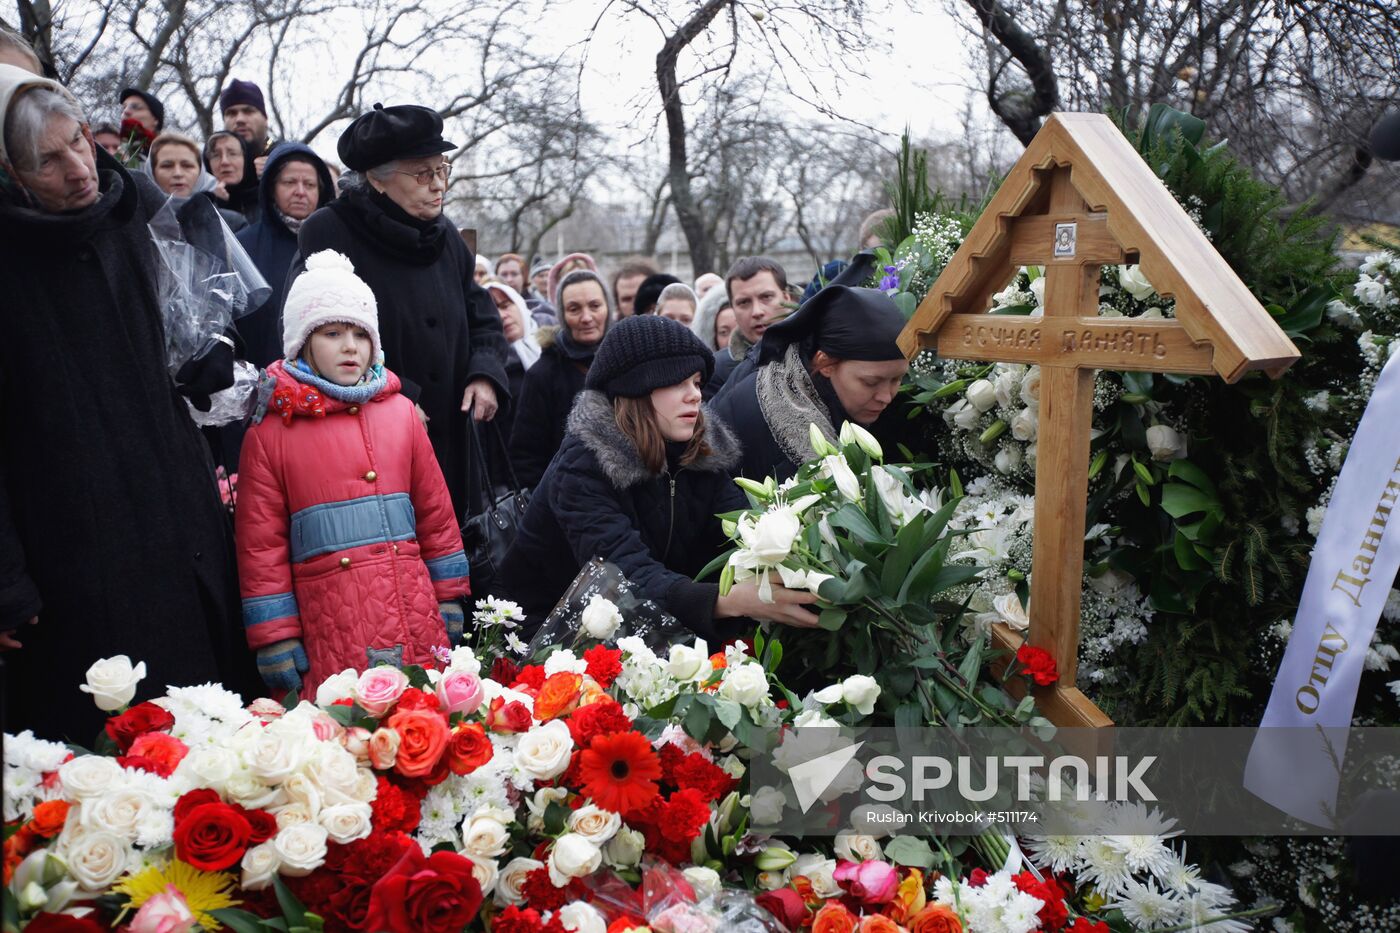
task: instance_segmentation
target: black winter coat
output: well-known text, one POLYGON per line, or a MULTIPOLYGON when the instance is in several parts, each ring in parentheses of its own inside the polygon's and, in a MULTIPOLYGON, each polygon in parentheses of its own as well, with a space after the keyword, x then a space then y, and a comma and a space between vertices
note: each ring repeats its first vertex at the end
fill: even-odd
POLYGON ((100 200, 76 214, 47 214, 6 203, 0 210, 0 443, 0 628, 15 629, 23 648, 5 654, 6 732, 29 728, 44 738, 91 742, 104 720, 89 696, 78 691, 87 668, 100 658, 124 654, 147 665, 135 701, 162 694, 165 686, 221 681, 232 690, 247 691, 257 682, 241 630, 231 537, 204 443, 166 370, 164 329, 157 301, 155 253, 146 224, 166 199, 146 177, 128 172, 99 149, 100 200), (22 624, 37 614, 38 626, 22 624))
POLYGON ((262 218, 237 234, 237 238, 272 288, 271 295, 262 307, 237 321, 236 328, 245 345, 246 359, 262 369, 283 357, 281 311, 288 274, 298 253, 298 236, 286 227, 275 207, 275 185, 278 177, 293 155, 312 164, 316 170, 320 186, 319 208, 325 205, 333 198, 333 181, 324 163, 309 147, 294 143, 286 143, 279 146, 268 159, 258 191, 262 206, 262 218))
POLYGON ((475 258, 444 215, 428 223, 412 218, 385 196, 366 188, 349 191, 305 220, 298 235, 300 255, 288 279, 299 274, 303 258, 326 248, 341 252, 352 261, 357 275, 369 285, 377 299, 380 333, 387 365, 402 378, 404 394, 423 408, 429 417, 427 429, 459 517, 481 505, 467 490, 468 426, 460 406, 467 384, 482 377, 492 382, 502 404, 509 398, 504 365, 507 349, 498 312, 486 291, 475 283, 475 258))
POLYGON ((520 482, 526 486, 537 486, 564 441, 567 421, 577 396, 583 391, 588 364, 569 358, 555 338, 558 331, 542 330, 537 335, 542 351, 540 358, 525 374, 512 428, 511 458, 520 482))
POLYGON ((709 640, 726 640, 739 632, 740 623, 713 619, 718 584, 694 582, 694 576, 723 549, 725 539, 716 515, 748 506, 730 477, 741 456, 734 435, 721 420, 707 414, 706 435, 712 454, 672 473, 651 474, 643 464, 633 442, 618 428, 611 405, 603 394, 592 390, 581 393, 569 417, 567 438, 534 493, 515 542, 507 556, 501 582, 503 590, 524 609, 532 626, 543 621, 587 561, 598 556, 616 565, 634 586, 698 635, 709 640))

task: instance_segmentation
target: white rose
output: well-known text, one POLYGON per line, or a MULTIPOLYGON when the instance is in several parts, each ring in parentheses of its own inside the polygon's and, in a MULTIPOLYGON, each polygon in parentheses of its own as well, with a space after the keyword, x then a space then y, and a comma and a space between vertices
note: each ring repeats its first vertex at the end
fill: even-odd
POLYGON ((269 784, 276 784, 286 780, 300 768, 312 744, 309 726, 304 728, 300 722, 284 718, 258 730, 242 730, 235 738, 235 744, 241 752, 243 760, 252 775, 269 784))
POLYGON ((372 807, 366 803, 344 803, 323 808, 317 818, 320 825, 326 830, 330 840, 340 844, 346 844, 368 837, 372 830, 372 807))
POLYGON ((1160 461, 1182 459, 1187 455, 1187 446, 1186 439, 1176 431, 1168 426, 1158 424, 1148 428, 1146 434, 1147 443, 1153 458, 1160 461))
POLYGON ((509 862, 499 871, 494 893, 496 902, 503 906, 523 904, 522 888, 529 873, 544 866, 544 863, 534 859, 518 857, 509 862))
POLYGON ((867 675, 857 674, 847 678, 841 683, 842 696, 844 701, 862 715, 869 715, 873 713, 874 705, 881 692, 881 688, 874 678, 867 675))
POLYGON ((67 864, 68 874, 87 892, 96 893, 106 890, 126 871, 131 860, 131 851, 127 843, 115 833, 101 831, 75 833, 70 837, 63 857, 67 864))
POLYGON ((81 817, 84 826, 99 831, 109 832, 119 836, 129 843, 134 841, 137 834, 137 826, 146 811, 155 808, 147 794, 133 787, 119 785, 99 797, 86 801, 82 807, 81 817))
POLYGON ((463 848, 471 854, 482 857, 495 858, 504 854, 509 842, 509 834, 508 825, 512 819, 511 814, 488 806, 478 811, 466 820, 462 828, 463 848))
POLYGON ((579 878, 591 874, 601 866, 602 854, 598 846, 577 833, 565 833, 556 839, 550 853, 547 863, 551 880, 556 887, 563 887, 573 878, 579 878))
POLYGON ((463 856, 472 863, 472 873, 482 892, 490 892, 497 882, 499 870, 497 864, 494 859, 474 855, 464 851, 463 856))
POLYGON ((537 790, 532 798, 526 801, 529 817, 527 823, 528 828, 537 832, 542 830, 544 825, 544 816, 551 803, 563 803, 567 800, 569 793, 568 788, 556 787, 542 787, 537 790))
POLYGON ((612 638, 624 620, 616 605, 601 595, 594 594, 582 614, 581 625, 583 630, 589 637, 604 641, 612 638))
POLYGON ((249 772, 245 770, 236 772, 230 777, 225 786, 225 792, 231 800, 251 809, 261 809, 271 804, 278 796, 277 789, 261 781, 249 772))
POLYGON ((712 672, 713 668, 709 661, 708 646, 704 639, 698 639, 692 646, 679 643, 671 645, 667 667, 668 675, 677 681, 704 681, 712 672))
POLYGON ((582 901, 577 901, 564 905, 558 912, 559 919, 564 928, 575 933, 606 933, 608 925, 602 914, 594 906, 582 901))
POLYGON ((102 794, 115 784, 122 780, 123 770, 113 759, 92 755, 84 755, 72 759, 59 767, 58 775, 67 796, 81 801, 102 794))
POLYGON ((272 885, 273 881, 281 865, 281 859, 274 844, 270 841, 248 848, 241 862, 241 887, 250 890, 262 890, 272 885))
POLYGON ((358 792, 362 771, 358 765, 355 755, 342 745, 324 741, 315 748, 304 768, 304 774, 321 789, 324 805, 353 802, 359 799, 358 792))
POLYGON ((883 851, 881 845, 873 836, 850 832, 842 832, 837 834, 834 841, 834 848, 838 857, 852 861, 860 862, 883 859, 883 851))
POLYGON ((193 787, 208 787, 222 792, 239 767, 237 756, 224 745, 200 745, 191 749, 177 766, 176 775, 186 778, 193 787))
POLYGON ((79 686, 80 690, 91 695, 97 707, 102 711, 111 712, 126 706, 134 697, 137 685, 146 675, 146 667, 143 661, 133 666, 126 654, 96 661, 86 672, 86 683, 79 686))
POLYGON ((979 412, 987 412, 997 404, 996 389, 992 382, 986 379, 978 379, 968 386, 966 393, 967 401, 979 412))
POLYGON ((1022 459, 1022 449, 1014 444, 1001 446, 994 459, 994 467, 1003 474, 1009 474, 1013 472, 1020 466, 1022 459))
POLYGON ((645 838, 642 833, 624 825, 620 827, 616 834, 606 845, 604 854, 608 864, 616 868, 632 867, 639 863, 645 847, 645 838))
POLYGON ((564 721, 556 719, 530 730, 519 737, 514 759, 517 768, 534 779, 544 781, 553 779, 567 769, 573 748, 573 741, 567 725, 564 721))
POLYGON ((327 853, 328 832, 325 828, 316 824, 305 823, 281 828, 272 843, 281 862, 281 874, 293 877, 302 877, 308 875, 324 863, 327 853))
POLYGON ((832 898, 840 895, 841 889, 834 879, 836 864, 835 859, 828 859, 818 854, 807 853, 799 856, 791 867, 790 875, 794 877, 801 876, 806 877, 812 885, 814 893, 823 898, 832 898))
POLYGON ((784 806, 788 802, 785 794, 777 787, 765 785, 754 791, 750 798, 748 806, 753 823, 760 826, 774 826, 781 820, 784 806))
POLYGON ((740 523, 739 531, 746 547, 753 552, 760 563, 769 566, 776 565, 788 557, 801 531, 801 525, 795 510, 787 506, 779 506, 764 512, 754 521, 744 518, 740 523))
POLYGON ((1156 290, 1142 272, 1140 266, 1134 265, 1118 266, 1118 280, 1121 287, 1135 298, 1139 300, 1144 300, 1156 294, 1156 290))
POLYGON ((712 868, 701 866, 690 866, 682 870, 683 877, 691 886, 698 902, 717 895, 721 889, 721 879, 718 873, 712 868))
POLYGON ((452 650, 448 671, 462 671, 476 676, 480 676, 481 664, 470 647, 462 646, 452 650))
POLYGON ((776 890, 787 886, 790 881, 788 870, 769 870, 758 872, 755 878, 756 884, 759 889, 765 891, 776 890))
POLYGON ((1020 383, 1020 374, 1014 371, 1007 370, 1000 373, 994 382, 994 391, 997 404, 1002 407, 1007 408, 1012 406, 1016 398, 1020 383))
POLYGON ((596 845, 601 846, 608 842, 618 832, 622 824, 621 817, 615 813, 590 804, 573 811, 568 819, 568 828, 596 845))
POLYGON ((1003 622, 1016 631, 1026 631, 1029 624, 1028 616, 1018 595, 1014 592, 1010 592, 997 597, 993 601, 994 610, 1003 622))
POLYGON ((348 668, 341 672, 330 676, 319 685, 316 692, 315 702, 318 707, 328 707, 334 705, 336 701, 346 699, 354 699, 354 689, 359 677, 358 672, 353 668, 348 668))
POLYGON ((315 822, 317 815, 306 803, 298 801, 277 807, 272 810, 279 830, 315 822))
POLYGON ((860 497, 860 481, 848 464, 843 454, 834 454, 823 458, 821 468, 822 474, 833 479, 841 496, 852 501, 858 501, 860 497))
POLYGON ((1010 427, 1012 436, 1017 440, 1025 442, 1035 440, 1038 430, 1038 414, 1035 409, 1028 407, 1021 411, 1012 419, 1010 427))
POLYGON ((979 422, 981 415, 974 406, 963 400, 953 416, 953 423, 956 427, 968 431, 975 429, 979 422))
POLYGON ((723 680, 719 688, 719 694, 723 697, 737 702, 746 707, 754 707, 768 696, 768 681, 763 666, 755 662, 748 662, 727 669, 723 680))
MULTIPOLYGON (((812 727, 836 727, 840 726, 835 720, 816 709, 804 709, 794 719, 793 726, 797 728, 812 727)), ((833 688, 824 688, 828 690, 833 688)))
POLYGON ((1023 403, 1030 407, 1038 409, 1040 400, 1041 372, 1039 366, 1033 366, 1028 371, 1021 384, 1020 396, 1023 403))

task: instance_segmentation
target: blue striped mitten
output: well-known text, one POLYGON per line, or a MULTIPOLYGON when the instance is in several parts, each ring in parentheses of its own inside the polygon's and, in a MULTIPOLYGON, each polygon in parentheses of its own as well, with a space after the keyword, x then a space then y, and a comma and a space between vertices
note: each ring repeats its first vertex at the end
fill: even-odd
POLYGON ((302 684, 301 674, 309 670, 309 663, 301 639, 291 638, 275 642, 257 649, 257 664, 260 675, 264 682, 274 693, 274 698, 278 698, 292 691, 300 691, 302 684))
POLYGON ((454 648, 461 643, 464 629, 464 608, 459 600, 447 600, 439 603, 439 610, 444 622, 449 645, 454 648))

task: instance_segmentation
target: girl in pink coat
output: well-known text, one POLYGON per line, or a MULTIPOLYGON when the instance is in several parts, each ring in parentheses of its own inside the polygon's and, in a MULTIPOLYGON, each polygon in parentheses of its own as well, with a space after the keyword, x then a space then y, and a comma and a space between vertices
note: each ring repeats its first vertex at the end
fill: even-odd
POLYGON ((362 670, 383 660, 396 665, 428 662, 433 652, 460 638, 464 610, 458 601, 470 593, 469 570, 448 490, 426 432, 411 401, 400 394, 400 379, 383 366, 375 297, 344 255, 326 250, 308 257, 305 271, 290 286, 283 309, 283 360, 271 364, 264 379, 270 397, 259 421, 247 433, 241 453, 235 526, 245 631, 265 683, 277 697, 296 689, 309 699, 324 679, 347 668, 362 670))

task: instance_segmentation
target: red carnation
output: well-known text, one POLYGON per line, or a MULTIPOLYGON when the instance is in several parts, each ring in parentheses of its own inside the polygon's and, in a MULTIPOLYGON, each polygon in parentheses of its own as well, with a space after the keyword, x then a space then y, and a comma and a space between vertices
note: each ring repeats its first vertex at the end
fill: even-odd
POLYGON ((1111 929, 1108 924, 1102 921, 1091 921, 1083 917, 1078 917, 1069 929, 1069 933, 1111 933, 1111 929))
POLYGON ((708 801, 713 802, 725 796, 734 788, 736 781, 728 773, 698 753, 689 753, 674 765, 670 772, 670 779, 678 788, 698 790, 708 801))
POLYGON ((408 687, 401 695, 395 707, 396 710, 408 710, 419 709, 436 711, 440 709, 440 702, 435 693, 428 693, 418 688, 408 687))
POLYGON ((569 883, 562 887, 556 887, 551 879, 549 869, 545 866, 527 873, 525 880, 521 888, 521 894, 529 906, 542 912, 554 911, 573 901, 584 899, 587 895, 587 890, 579 879, 570 879, 569 883))
POLYGON ((973 869, 968 878, 968 885, 971 887, 980 887, 987 884, 988 876, 985 870, 979 867, 973 869))
POLYGON ((609 697, 577 709, 568 719, 567 723, 576 747, 585 748, 598 736, 632 731, 633 723, 616 700, 609 697))
POLYGON ((542 926, 541 916, 538 910, 510 905, 497 915, 492 924, 492 933, 540 933, 542 926))
POLYGON ((1049 652, 1041 648, 1023 644, 1017 651, 1016 659, 1023 667, 1022 673, 1028 677, 1033 678, 1036 684, 1040 686, 1046 686, 1053 683, 1059 679, 1055 660, 1049 652))
POLYGON ((372 825, 375 830, 381 832, 398 832, 411 833, 417 828, 421 819, 421 811, 419 799, 389 780, 381 773, 377 777, 377 795, 371 803, 372 811, 372 825))
POLYGON ((1041 928, 1046 931, 1061 930, 1069 921, 1068 910, 1063 900, 1069 892, 1061 887, 1053 877, 1048 877, 1043 880, 1037 879, 1030 871, 1023 871, 1012 878, 1018 889, 1042 901, 1044 905, 1037 915, 1041 928))
POLYGON ((657 825, 662 835, 673 842, 689 844, 699 833, 708 821, 710 816, 710 809, 707 801, 699 791, 692 789, 681 789, 672 794, 659 815, 657 825))
POLYGON ((606 690, 620 674, 622 669, 621 659, 622 653, 620 649, 610 649, 600 643, 584 652, 583 658, 587 664, 585 672, 606 690))
POLYGON ((45 913, 36 914, 25 926, 26 931, 32 930, 36 933, 103 933, 109 929, 106 925, 97 921, 93 916, 77 917, 65 914, 45 913))
POLYGON ((109 718, 106 722, 105 729, 107 734, 123 753, 129 753, 133 740, 142 735, 154 732, 167 732, 175 725, 175 719, 170 712, 152 702, 146 701, 130 708, 120 715, 109 718))
POLYGON ((474 876, 472 863, 458 853, 443 851, 425 857, 419 848, 415 846, 408 849, 394 868, 375 883, 371 892, 367 928, 385 933, 459 933, 476 917, 483 900, 481 889, 474 876))
POLYGON ((519 689, 523 687, 538 691, 543 685, 546 675, 543 667, 538 665, 529 665, 520 669, 515 680, 510 686, 514 689, 519 689))
MULTIPOLYGON (((161 732, 149 732, 136 737, 131 744, 129 758, 141 764, 135 765, 164 778, 170 776, 189 751, 188 745, 177 738, 161 732)), ((129 766, 125 764, 126 759, 120 759, 119 763, 129 766)))
POLYGON ((253 830, 247 818, 233 807, 222 803, 204 803, 188 811, 183 820, 177 821, 173 836, 177 858, 197 868, 206 871, 220 871, 236 865, 243 857, 252 835, 253 830))

